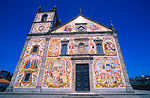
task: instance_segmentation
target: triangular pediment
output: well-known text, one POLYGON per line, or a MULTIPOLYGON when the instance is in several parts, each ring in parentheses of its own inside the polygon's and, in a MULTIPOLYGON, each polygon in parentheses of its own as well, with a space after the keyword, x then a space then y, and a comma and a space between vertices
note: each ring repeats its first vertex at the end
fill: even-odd
POLYGON ((55 29, 54 30, 52 33, 62 33, 77 32, 101 32, 112 31, 110 28, 102 24, 97 22, 82 15, 80 15, 71 20, 60 26, 55 29))

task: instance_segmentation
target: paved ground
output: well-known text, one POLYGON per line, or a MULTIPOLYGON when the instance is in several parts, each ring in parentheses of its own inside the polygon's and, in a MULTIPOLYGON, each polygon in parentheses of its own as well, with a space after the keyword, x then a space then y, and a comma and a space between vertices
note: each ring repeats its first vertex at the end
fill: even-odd
POLYGON ((102 94, 98 95, 90 94, 82 95, 68 94, 70 95, 61 94, 53 95, 55 94, 50 94, 46 93, 48 94, 43 93, 45 94, 41 93, 43 94, 37 93, 33 93, 35 94, 29 93, 0 93, 0 98, 150 98, 150 91, 139 90, 135 90, 134 89, 135 93, 127 93, 123 94, 125 93, 119 94, 113 94, 115 93, 109 94, 102 94))
POLYGON ((150 91, 142 90, 134 90, 135 93, 140 94, 149 94, 150 96, 150 91))

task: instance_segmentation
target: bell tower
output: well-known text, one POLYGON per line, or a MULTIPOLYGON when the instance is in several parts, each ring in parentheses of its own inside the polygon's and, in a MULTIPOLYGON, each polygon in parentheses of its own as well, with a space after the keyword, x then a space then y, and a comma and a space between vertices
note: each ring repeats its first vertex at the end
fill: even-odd
POLYGON ((30 31, 29 34, 44 34, 49 32, 53 30, 52 29, 58 26, 59 24, 60 26, 60 22, 57 15, 57 11, 56 13, 57 10, 56 5, 52 10, 48 11, 41 11, 41 5, 37 10, 37 12, 34 20, 30 31))
POLYGON ((33 90, 33 87, 35 92, 38 92, 41 87, 43 73, 43 69, 45 65, 45 57, 47 52, 48 44, 50 39, 48 35, 52 32, 52 30, 61 24, 58 18, 57 14, 57 10, 56 6, 51 10, 45 11, 41 11, 41 6, 37 9, 36 14, 33 23, 29 32, 27 35, 27 37, 23 48, 19 59, 15 70, 10 84, 6 91, 7 92, 13 92, 11 91, 17 92, 15 91, 20 92, 24 91, 29 92, 33 90))

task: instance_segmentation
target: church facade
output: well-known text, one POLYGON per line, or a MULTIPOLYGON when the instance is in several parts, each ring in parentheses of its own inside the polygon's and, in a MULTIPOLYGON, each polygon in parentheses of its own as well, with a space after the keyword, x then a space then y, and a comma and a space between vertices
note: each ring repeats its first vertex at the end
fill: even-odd
POLYGON ((48 11, 41 11, 41 8, 38 9, 30 31, 27 35, 26 41, 21 54, 18 62, 13 76, 10 84, 6 91, 9 92, 20 92, 53 93, 76 93, 80 92, 99 93, 109 93, 115 92, 113 93, 120 92, 118 93, 134 92, 130 84, 124 61, 118 40, 117 31, 113 27, 112 22, 110 27, 106 26, 91 19, 84 16, 80 13, 78 16, 67 22, 61 25, 57 15, 57 10, 55 6, 52 10, 48 11))

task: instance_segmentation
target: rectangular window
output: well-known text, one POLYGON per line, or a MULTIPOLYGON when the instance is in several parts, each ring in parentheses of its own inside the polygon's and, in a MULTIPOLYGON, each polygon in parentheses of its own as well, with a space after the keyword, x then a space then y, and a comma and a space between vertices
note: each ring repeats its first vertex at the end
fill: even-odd
POLYGON ((96 44, 97 50, 97 54, 103 54, 103 52, 102 45, 100 44, 96 44))
POLYGON ((30 79, 31 73, 26 73, 25 75, 24 82, 28 82, 30 79))
POLYGON ((67 53, 67 45, 65 44, 61 46, 63 47, 62 48, 61 55, 66 55, 67 53))
POLYGON ((32 52, 37 52, 38 48, 38 46, 34 46, 32 52))

